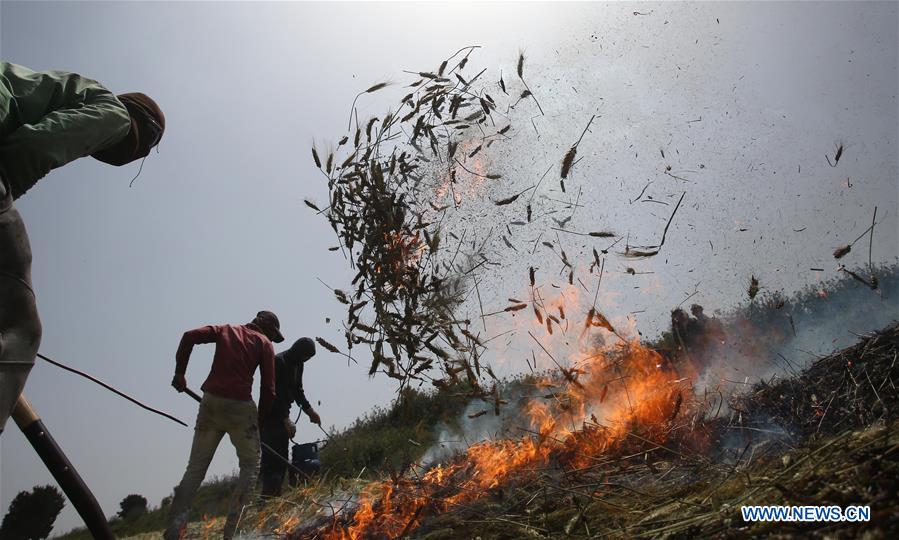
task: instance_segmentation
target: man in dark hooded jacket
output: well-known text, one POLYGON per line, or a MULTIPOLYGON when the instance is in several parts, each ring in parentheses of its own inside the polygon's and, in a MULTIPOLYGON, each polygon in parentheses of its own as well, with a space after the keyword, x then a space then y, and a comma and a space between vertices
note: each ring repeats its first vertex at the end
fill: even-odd
POLYGON ((296 426, 290 419, 290 410, 294 402, 309 416, 311 422, 321 425, 321 419, 306 397, 303 388, 302 380, 305 362, 314 356, 316 351, 314 342, 308 338, 300 338, 287 350, 275 355, 275 374, 276 396, 269 415, 263 420, 261 428, 261 441, 278 452, 281 458, 272 454, 270 450, 264 449, 261 456, 260 478, 262 485, 261 492, 263 496, 279 496, 287 466, 289 441, 296 435, 296 426))

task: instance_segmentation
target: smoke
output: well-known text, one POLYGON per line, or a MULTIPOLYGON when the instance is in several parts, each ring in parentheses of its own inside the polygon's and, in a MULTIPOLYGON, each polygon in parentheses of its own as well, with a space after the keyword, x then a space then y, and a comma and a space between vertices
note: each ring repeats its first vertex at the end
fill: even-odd
POLYGON ((787 429, 768 419, 763 422, 757 422, 749 430, 741 428, 726 429, 716 448, 712 449, 716 461, 730 465, 751 462, 754 456, 764 453, 769 449, 788 444, 792 438, 787 429))
POLYGON ((484 404, 476 401, 471 401, 457 421, 457 425, 451 426, 441 422, 437 429, 439 434, 437 441, 425 454, 421 460, 421 464, 426 468, 443 461, 468 448, 472 443, 493 438, 501 430, 504 423, 504 419, 508 414, 508 409, 503 409, 500 416, 485 415, 475 418, 470 418, 484 408, 484 404))
POLYGON ((703 368, 697 384, 697 391, 723 388, 732 393, 764 379, 794 375, 818 358, 849 346, 862 334, 881 329, 899 318, 899 303, 895 297, 899 280, 899 266, 894 265, 875 270, 880 287, 875 291, 847 277, 804 289, 788 299, 780 295, 771 295, 734 313, 720 317, 723 334, 721 341, 714 339, 702 340, 703 345, 691 351, 694 361, 703 368))
POLYGON ((527 403, 538 396, 536 389, 533 385, 510 384, 506 387, 510 395, 514 395, 514 402, 500 408, 500 414, 496 415, 492 406, 480 400, 472 400, 453 425, 442 422, 437 426, 438 437, 436 443, 428 449, 420 461, 422 467, 427 468, 447 460, 464 451, 474 443, 501 438, 508 438, 522 435, 518 428, 531 425, 530 418, 525 414, 527 403))
POLYGON ((787 356, 791 354, 807 356, 800 364, 805 365, 816 356, 826 355, 834 350, 845 348, 857 340, 857 335, 880 329, 899 318, 899 299, 896 295, 899 284, 899 269, 896 265, 876 271, 879 282, 879 289, 874 291, 846 277, 841 286, 830 291, 825 287, 817 288, 818 292, 806 308, 797 310, 792 314, 797 332, 777 351, 787 356))

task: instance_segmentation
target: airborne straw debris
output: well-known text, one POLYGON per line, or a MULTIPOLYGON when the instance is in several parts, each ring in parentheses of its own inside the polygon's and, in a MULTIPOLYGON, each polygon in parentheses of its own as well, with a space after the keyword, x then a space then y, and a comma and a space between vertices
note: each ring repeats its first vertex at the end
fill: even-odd
POLYGON ((757 278, 753 275, 750 280, 750 284, 747 292, 750 300, 753 300, 759 292, 759 282, 757 278))
POLYGON ((593 115, 587 124, 582 134, 575 144, 570 149, 566 154, 563 159, 561 167, 560 175, 562 179, 567 179, 577 153, 578 146, 589 129, 589 128, 596 116, 597 115, 593 115))

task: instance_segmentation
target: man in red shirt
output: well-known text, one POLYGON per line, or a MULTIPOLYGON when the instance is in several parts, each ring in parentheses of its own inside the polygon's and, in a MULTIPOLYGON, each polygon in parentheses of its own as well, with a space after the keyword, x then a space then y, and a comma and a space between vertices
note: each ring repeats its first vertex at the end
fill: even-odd
POLYGON ((260 311, 251 323, 244 325, 207 326, 185 332, 176 353, 176 372, 171 385, 181 393, 186 389, 185 373, 193 345, 205 343, 216 343, 216 348, 210 373, 201 388, 204 392, 198 415, 188 464, 182 480, 175 491, 164 536, 166 540, 181 538, 187 523, 191 504, 222 438, 227 433, 237 452, 240 472, 237 487, 233 495, 223 534, 225 540, 233 537, 242 508, 249 503, 257 478, 260 456, 259 419, 267 416, 275 396, 274 352, 272 342, 279 343, 283 340, 278 319, 273 312, 260 311), (251 394, 253 378, 257 365, 261 371, 259 411, 253 402, 251 394))

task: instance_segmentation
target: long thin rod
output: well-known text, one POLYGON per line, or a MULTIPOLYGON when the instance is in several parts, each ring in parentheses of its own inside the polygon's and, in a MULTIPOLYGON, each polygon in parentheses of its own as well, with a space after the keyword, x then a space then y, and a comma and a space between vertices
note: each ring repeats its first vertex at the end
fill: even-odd
POLYGON ((74 368, 67 366, 48 357, 38 352, 37 356, 51 364, 81 376, 103 387, 137 405, 144 409, 169 419, 186 427, 190 427, 186 423, 171 415, 151 407, 124 393, 104 382, 88 374, 74 368))

